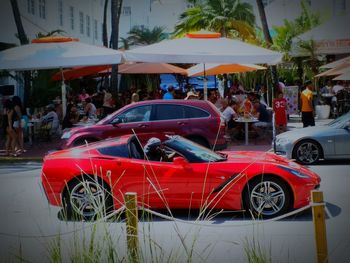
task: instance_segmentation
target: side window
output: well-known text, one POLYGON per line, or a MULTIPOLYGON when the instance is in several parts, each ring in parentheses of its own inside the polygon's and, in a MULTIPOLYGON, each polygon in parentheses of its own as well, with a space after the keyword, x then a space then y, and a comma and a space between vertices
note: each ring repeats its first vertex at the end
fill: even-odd
POLYGON ((123 144, 125 145, 120 145, 107 147, 96 149, 102 154, 117 157, 121 157, 128 158, 128 150, 127 145, 123 144))
POLYGON ((208 112, 198 108, 186 106, 184 107, 185 113, 185 117, 188 118, 202 118, 209 117, 210 115, 208 112))
POLYGON ((113 123, 127 123, 138 122, 149 121, 150 119, 151 112, 152 106, 150 105, 146 105, 144 106, 136 107, 129 110, 117 116, 112 122, 113 123))
POLYGON ((156 108, 155 120, 164 120, 181 119, 185 118, 183 106, 179 105, 157 105, 156 108))

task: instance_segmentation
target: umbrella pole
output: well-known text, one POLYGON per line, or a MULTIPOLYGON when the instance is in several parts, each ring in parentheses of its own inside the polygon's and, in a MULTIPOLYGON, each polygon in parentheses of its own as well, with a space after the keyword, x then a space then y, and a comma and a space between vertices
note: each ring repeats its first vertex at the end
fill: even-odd
POLYGON ((66 86, 64 77, 63 70, 64 69, 60 68, 61 74, 61 84, 62 100, 62 108, 63 118, 65 117, 66 113, 67 102, 66 99, 66 86))
POLYGON ((204 100, 207 100, 208 99, 208 95, 206 94, 208 94, 207 85, 206 74, 205 63, 203 64, 204 68, 204 80, 203 78, 204 84, 204 90, 203 88, 204 96, 204 100))

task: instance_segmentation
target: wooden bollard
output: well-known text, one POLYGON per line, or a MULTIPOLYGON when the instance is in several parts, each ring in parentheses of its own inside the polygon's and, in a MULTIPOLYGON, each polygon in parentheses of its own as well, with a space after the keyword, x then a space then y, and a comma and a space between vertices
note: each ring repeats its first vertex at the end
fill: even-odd
POLYGON ((126 221, 127 243, 128 255, 131 263, 138 263, 139 261, 139 255, 138 250, 139 252, 138 245, 139 247, 138 238, 138 218, 137 201, 137 197, 136 193, 127 192, 124 197, 125 198, 126 214, 126 221))
POLYGON ((326 231, 325 216, 323 198, 323 192, 315 190, 311 192, 312 196, 312 202, 314 206, 312 208, 313 219, 315 234, 316 247, 317 257, 317 262, 320 263, 327 263, 328 261, 328 257, 327 238, 326 231))

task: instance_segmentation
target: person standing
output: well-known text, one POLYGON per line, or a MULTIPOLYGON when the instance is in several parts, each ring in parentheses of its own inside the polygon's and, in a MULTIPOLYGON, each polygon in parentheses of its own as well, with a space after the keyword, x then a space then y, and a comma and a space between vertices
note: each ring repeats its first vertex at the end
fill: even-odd
POLYGON ((279 91, 277 93, 277 99, 276 97, 273 101, 273 110, 275 114, 275 122, 276 128, 280 131, 278 132, 282 132, 286 131, 287 119, 286 109, 287 105, 287 100, 283 97, 283 93, 279 91))
POLYGON ((106 116, 114 112, 114 103, 113 98, 111 92, 107 89, 103 89, 103 116, 106 116))
POLYGON ((314 126, 315 126, 314 114, 313 103, 313 94, 312 89, 313 91, 312 82, 310 81, 306 81, 305 86, 306 84, 306 88, 302 91, 300 95, 301 109, 302 117, 303 127, 314 126))
POLYGON ((27 119, 25 111, 20 98, 21 97, 15 96, 12 99, 13 104, 15 112, 16 112, 16 119, 14 119, 14 123, 13 127, 17 135, 17 144, 18 142, 17 149, 18 153, 22 153, 27 151, 24 148, 24 130, 27 123, 24 119, 27 119))
POLYGON ((12 156, 16 157, 17 155, 16 151, 17 139, 17 135, 13 126, 15 121, 16 118, 17 120, 17 115, 15 109, 14 111, 14 106, 11 100, 6 100, 4 104, 3 124, 3 128, 6 135, 5 149, 7 157, 8 156, 12 156))
POLYGON ((163 99, 167 100, 174 99, 175 88, 174 90, 174 88, 171 84, 168 88, 166 93, 164 94, 163 99))

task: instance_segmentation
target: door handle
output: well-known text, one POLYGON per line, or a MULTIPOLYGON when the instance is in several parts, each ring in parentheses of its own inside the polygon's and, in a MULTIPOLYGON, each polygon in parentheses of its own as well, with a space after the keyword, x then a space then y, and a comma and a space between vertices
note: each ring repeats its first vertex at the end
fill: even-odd
POLYGON ((148 127, 148 125, 146 124, 139 124, 138 127, 143 128, 148 127))
POLYGON ((178 121, 177 124, 180 125, 186 125, 187 123, 182 121, 178 121))

